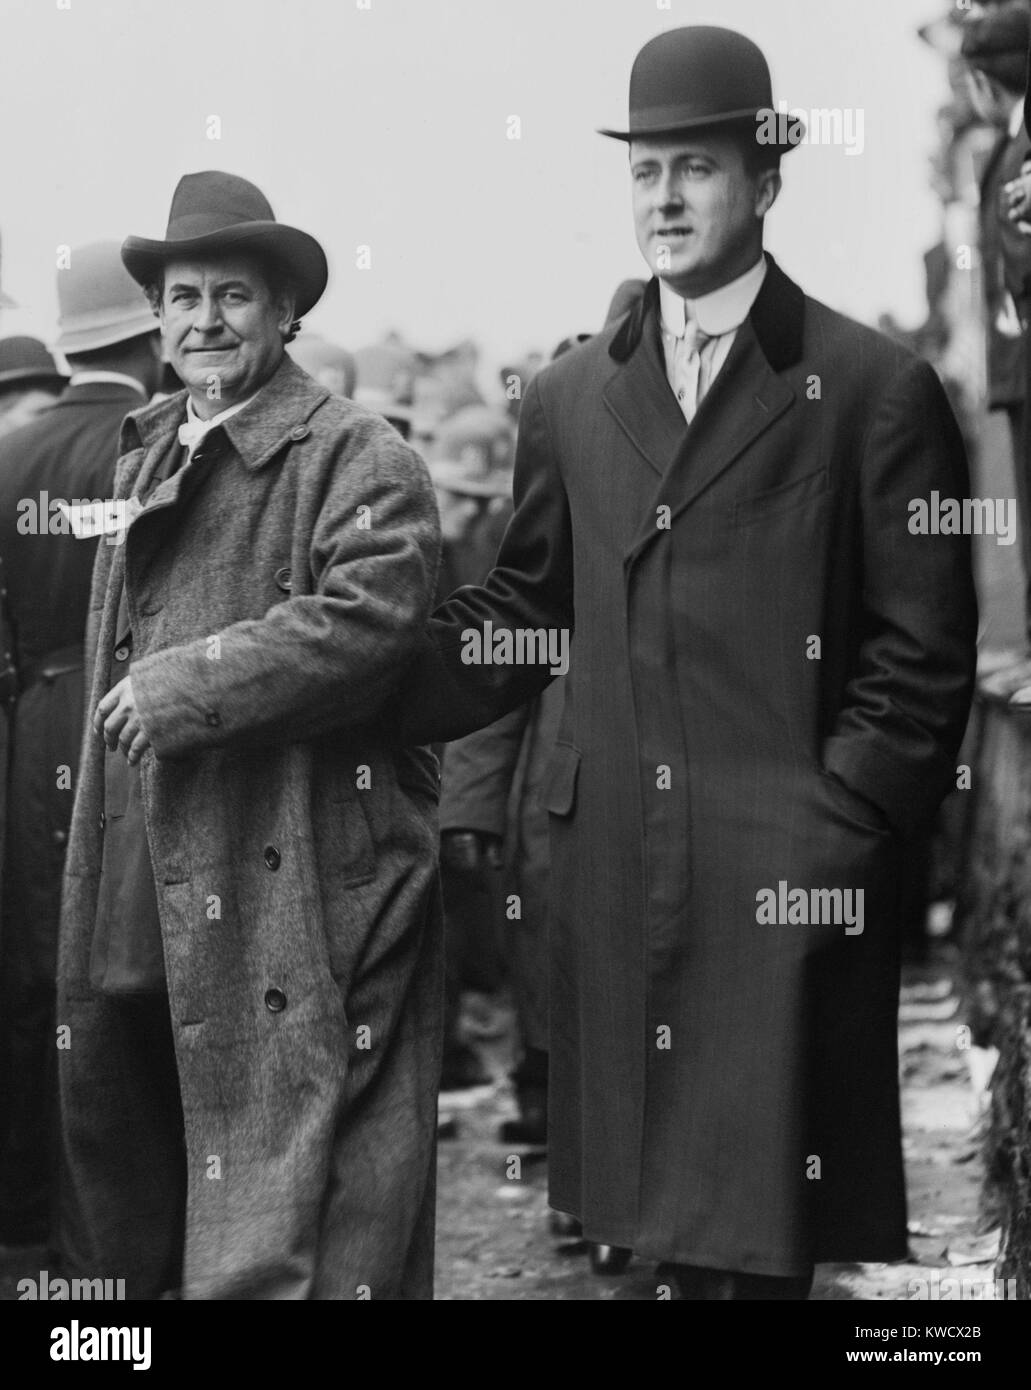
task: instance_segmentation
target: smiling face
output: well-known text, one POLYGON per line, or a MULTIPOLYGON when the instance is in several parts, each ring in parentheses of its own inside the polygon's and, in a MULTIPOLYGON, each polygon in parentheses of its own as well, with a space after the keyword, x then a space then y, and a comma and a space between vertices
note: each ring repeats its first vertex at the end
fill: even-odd
POLYGON ((160 317, 167 357, 189 390, 197 414, 206 420, 250 396, 275 373, 284 353, 284 341, 294 317, 294 303, 290 294, 274 292, 260 263, 249 256, 230 256, 202 261, 169 261, 165 271, 160 317))
POLYGON ((639 247, 653 272, 685 298, 698 298, 741 276, 757 262, 762 250, 762 220, 780 190, 780 176, 775 170, 751 171, 746 164, 740 136, 711 130, 695 136, 631 142, 630 157, 635 227, 639 247))

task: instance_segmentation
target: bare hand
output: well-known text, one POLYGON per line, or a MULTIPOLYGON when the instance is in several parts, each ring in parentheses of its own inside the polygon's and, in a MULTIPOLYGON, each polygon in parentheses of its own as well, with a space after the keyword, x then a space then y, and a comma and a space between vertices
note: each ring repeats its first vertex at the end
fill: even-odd
POLYGON ((143 754, 151 745, 149 738, 143 730, 136 704, 130 676, 126 676, 113 687, 99 702, 93 723, 95 731, 102 737, 110 750, 120 749, 127 758, 130 765, 138 763, 143 754))

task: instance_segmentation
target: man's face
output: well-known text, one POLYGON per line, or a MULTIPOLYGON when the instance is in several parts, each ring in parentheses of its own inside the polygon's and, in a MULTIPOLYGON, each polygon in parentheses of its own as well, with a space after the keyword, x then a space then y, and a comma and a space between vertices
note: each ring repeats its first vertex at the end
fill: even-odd
POLYGON ((274 299, 260 265, 247 256, 229 256, 217 259, 170 261, 166 268, 160 318, 168 359, 190 391, 196 411, 206 419, 251 396, 274 373, 284 353, 284 338, 294 317, 294 305, 288 297, 274 299))
POLYGON ((698 136, 631 142, 630 155, 635 229, 639 246, 652 271, 683 296, 691 299, 710 292, 743 274, 758 260, 762 245, 762 219, 779 191, 779 174, 752 175, 747 171, 738 136, 708 131, 698 136))

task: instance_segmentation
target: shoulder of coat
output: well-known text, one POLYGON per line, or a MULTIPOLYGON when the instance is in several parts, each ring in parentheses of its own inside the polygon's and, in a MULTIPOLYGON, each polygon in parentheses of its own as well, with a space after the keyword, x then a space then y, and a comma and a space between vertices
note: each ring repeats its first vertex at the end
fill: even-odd
POLYGON ((878 377, 890 377, 923 360, 907 346, 877 329, 853 319, 818 300, 806 297, 806 359, 815 353, 828 353, 847 364, 852 377, 865 372, 878 377))

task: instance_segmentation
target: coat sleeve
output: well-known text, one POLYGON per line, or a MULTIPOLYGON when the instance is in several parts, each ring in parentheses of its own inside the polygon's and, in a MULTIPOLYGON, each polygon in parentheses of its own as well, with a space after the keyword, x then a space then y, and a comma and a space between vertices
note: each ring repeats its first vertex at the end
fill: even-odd
POLYGON ((440 807, 440 832, 468 830, 505 837, 508 801, 532 705, 522 705, 489 726, 448 745, 445 752, 442 771, 440 807))
POLYGON ((371 422, 358 439, 343 433, 327 469, 326 493, 312 533, 309 556, 315 591, 276 604, 261 618, 235 623, 214 635, 148 655, 132 665, 131 674, 141 721, 158 758, 180 757, 223 745, 251 747, 287 739, 299 740, 371 720, 398 679, 424 628, 431 604, 440 552, 439 518, 426 466, 387 426, 371 422), (360 506, 370 507, 371 525, 364 529, 356 523, 360 506))
POLYGON ((911 358, 875 407, 861 466, 863 638, 839 716, 822 752, 825 769, 882 810, 889 824, 902 833, 912 833, 928 821, 956 777, 955 759, 966 727, 975 679, 977 612, 968 535, 920 534, 910 504, 938 492, 941 498, 966 499, 970 485, 961 435, 937 376, 926 363, 911 358))
POLYGON ((452 740, 485 726, 536 695, 554 678, 549 666, 467 662, 462 655, 472 650, 465 637, 490 625, 492 633, 517 629, 573 631, 573 551, 568 500, 540 395, 539 378, 534 378, 527 389, 520 415, 514 482, 514 513, 503 540, 495 566, 482 586, 461 588, 436 610, 396 697, 386 712, 384 734, 405 744, 452 740))

